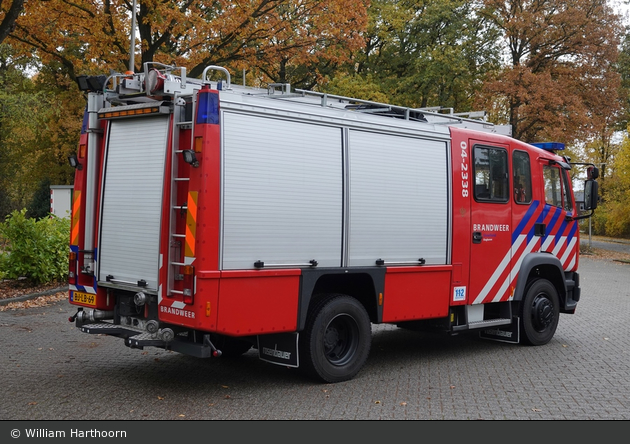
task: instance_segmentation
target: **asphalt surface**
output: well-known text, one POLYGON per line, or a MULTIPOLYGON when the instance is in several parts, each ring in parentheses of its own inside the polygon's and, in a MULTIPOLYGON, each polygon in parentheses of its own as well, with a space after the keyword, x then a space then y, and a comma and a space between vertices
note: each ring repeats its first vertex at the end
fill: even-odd
POLYGON ((197 359, 158 349, 137 350, 126 348, 121 340, 107 336, 83 334, 66 319, 77 310, 64 300, 48 307, 0 311, 0 370, 4 380, 0 387, 0 420, 376 420, 629 420, 630 412, 630 264, 584 257, 580 260, 582 297, 575 315, 562 315, 555 337, 546 346, 530 347, 480 340, 472 334, 453 336, 412 332, 389 326, 373 326, 373 343, 368 363, 355 379, 337 384, 321 384, 305 378, 294 370, 265 363, 252 351, 237 359, 197 359))
POLYGON ((590 236, 587 234, 582 233, 580 236, 580 242, 582 246, 583 246, 621 253, 630 254, 630 240, 624 239, 618 239, 604 238, 597 236, 590 236))

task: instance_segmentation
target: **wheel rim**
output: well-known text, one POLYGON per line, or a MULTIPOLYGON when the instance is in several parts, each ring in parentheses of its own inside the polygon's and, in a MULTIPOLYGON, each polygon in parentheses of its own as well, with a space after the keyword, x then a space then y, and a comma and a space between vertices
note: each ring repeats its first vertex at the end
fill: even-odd
POLYGON ((348 315, 338 315, 329 322, 326 328, 324 336, 324 354, 327 360, 332 364, 338 366, 344 365, 351 360, 357 350, 359 334, 358 326, 354 318, 348 315))
POLYGON ((532 324, 537 331, 540 332, 552 325, 554 318, 554 309, 552 301, 544 294, 539 294, 534 299, 532 305, 532 324))

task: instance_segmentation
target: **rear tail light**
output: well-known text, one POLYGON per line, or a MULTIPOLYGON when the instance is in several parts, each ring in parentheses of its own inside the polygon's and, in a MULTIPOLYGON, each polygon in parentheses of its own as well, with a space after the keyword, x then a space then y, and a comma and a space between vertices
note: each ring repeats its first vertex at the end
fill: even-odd
POLYGON ((195 291, 194 284, 195 283, 194 268, 192 265, 184 265, 183 268, 183 299, 184 303, 189 304, 193 304, 194 300, 194 295, 195 291))

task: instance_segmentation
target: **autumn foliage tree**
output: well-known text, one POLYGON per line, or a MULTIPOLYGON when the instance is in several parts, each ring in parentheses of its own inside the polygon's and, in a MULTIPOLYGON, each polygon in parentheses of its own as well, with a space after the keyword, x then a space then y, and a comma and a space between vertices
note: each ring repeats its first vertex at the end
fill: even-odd
POLYGON ((52 68, 45 67, 33 78, 28 77, 23 71, 25 60, 20 59, 5 45, 0 45, 0 219, 14 210, 19 210, 28 206, 31 197, 42 180, 47 180, 53 184, 62 185, 71 183, 73 170, 68 164, 67 157, 75 148, 81 125, 80 115, 84 105, 80 93, 76 87, 71 88, 67 79, 65 85, 52 68))
POLYGON ((487 81, 484 88, 486 107, 493 107, 498 103, 511 127, 513 136, 524 141, 556 140, 568 143, 595 137, 608 137, 621 107, 618 92, 620 78, 615 68, 622 29, 620 18, 614 13, 606 0, 484 0, 483 15, 502 31, 506 47, 507 64, 487 81))
POLYGON ((596 227, 599 233, 608 235, 614 237, 623 237, 630 238, 630 140, 627 136, 624 141, 620 144, 615 156, 611 175, 606 182, 606 199, 602 208, 597 215, 597 223, 596 227))
POLYGON ((0 0, 0 44, 5 39, 14 28, 16 20, 21 12, 22 12, 25 0, 0 0))
MULTIPOLYGON (((135 9, 139 40, 134 47, 134 61, 139 60, 134 70, 139 71, 146 62, 154 62, 187 67, 189 75, 197 78, 207 65, 223 65, 238 73, 247 70, 264 82, 290 82, 304 87, 313 86, 327 69, 348 59, 363 43, 360 34, 367 21, 367 3, 362 0, 256 0, 240 2, 221 0, 210 2, 194 0, 180 1, 142 0, 135 9)), ((131 0, 106 0, 98 2, 88 0, 27 2, 24 16, 12 34, 13 42, 25 51, 35 51, 45 65, 55 59, 61 64, 73 80, 78 74, 128 70, 130 57, 131 0)))
POLYGON ((330 91, 365 94, 364 98, 384 96, 391 102, 401 105, 416 107, 450 107, 458 111, 469 111, 480 84, 479 79, 485 74, 499 67, 499 48, 496 43, 499 35, 486 19, 477 15, 478 4, 477 0, 372 0, 369 12, 369 25, 364 35, 365 46, 355 54, 349 75, 342 78, 337 77, 329 86, 330 91), (371 86, 361 87, 357 78, 371 86))

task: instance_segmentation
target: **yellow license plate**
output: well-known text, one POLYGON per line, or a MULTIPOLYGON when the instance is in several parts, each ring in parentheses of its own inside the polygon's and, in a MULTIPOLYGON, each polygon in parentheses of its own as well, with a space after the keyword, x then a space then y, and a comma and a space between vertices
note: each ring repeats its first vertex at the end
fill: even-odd
POLYGON ((72 301, 76 303, 79 303, 92 306, 96 306, 96 295, 94 294, 90 294, 77 291, 74 291, 73 294, 72 301))

